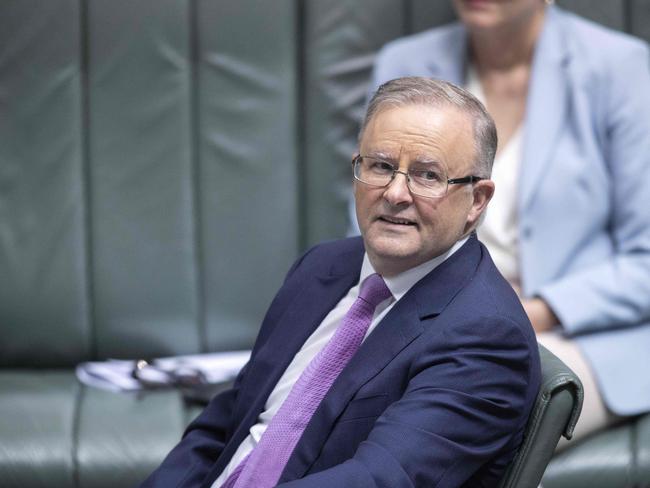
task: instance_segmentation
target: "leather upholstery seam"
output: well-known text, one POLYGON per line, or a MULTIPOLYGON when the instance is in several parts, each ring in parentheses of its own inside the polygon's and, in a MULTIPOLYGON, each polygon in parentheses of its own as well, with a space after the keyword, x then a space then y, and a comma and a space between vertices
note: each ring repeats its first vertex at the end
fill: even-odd
POLYGON ((634 421, 630 429, 630 463, 628 467, 628 473, 630 486, 637 486, 637 480, 639 484, 638 486, 642 486, 641 483, 640 471, 638 461, 638 452, 640 448, 638 444, 638 421, 634 421))
POLYGON ((85 389, 80 383, 77 383, 77 389, 75 393, 75 398, 73 408, 73 416, 71 442, 72 475, 74 486, 81 487, 80 478, 79 448, 80 440, 80 433, 81 413, 82 405, 85 389))

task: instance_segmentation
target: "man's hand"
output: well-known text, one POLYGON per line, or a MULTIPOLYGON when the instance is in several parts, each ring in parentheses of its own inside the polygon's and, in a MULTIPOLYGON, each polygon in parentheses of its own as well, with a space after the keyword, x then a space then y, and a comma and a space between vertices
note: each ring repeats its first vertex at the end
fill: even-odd
POLYGON ((537 298, 525 299, 522 300, 522 304, 535 331, 537 333, 550 330, 559 323, 558 318, 543 299, 536 297, 537 298))

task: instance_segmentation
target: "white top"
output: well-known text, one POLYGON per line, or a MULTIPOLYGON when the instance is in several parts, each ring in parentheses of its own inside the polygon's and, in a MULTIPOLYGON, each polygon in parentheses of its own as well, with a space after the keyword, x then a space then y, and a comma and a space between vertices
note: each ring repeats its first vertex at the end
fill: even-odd
MULTIPOLYGON (((342 319, 358 296, 360 289, 360 284, 369 276, 375 272, 366 253, 364 257, 360 275, 360 281, 341 299, 307 340, 298 352, 278 382, 268 398, 263 411, 258 418, 258 423, 252 426, 248 435, 239 446, 228 465, 213 484, 211 488, 220 488, 230 474, 258 443, 264 431, 287 397, 292 387, 307 366, 332 337, 339 325, 342 319)), ((392 295, 376 307, 373 319, 364 338, 366 338, 390 310, 408 291, 415 284, 455 252, 466 242, 468 238, 463 238, 444 254, 391 278, 383 278, 392 295)))
MULTIPOLYGON (((501 273, 515 289, 519 291, 520 281, 518 232, 517 199, 519 173, 523 154, 523 138, 524 128, 522 122, 510 139, 495 158, 491 178, 495 183, 496 190, 486 212, 483 222, 477 230, 478 237, 487 247, 496 266, 501 273)), ((468 69, 465 88, 485 105, 485 97, 475 69, 470 65, 468 69)))

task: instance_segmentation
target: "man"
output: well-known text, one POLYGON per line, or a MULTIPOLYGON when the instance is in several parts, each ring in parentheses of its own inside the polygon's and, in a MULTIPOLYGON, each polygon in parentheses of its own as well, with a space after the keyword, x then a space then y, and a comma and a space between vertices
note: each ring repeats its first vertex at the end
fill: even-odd
POLYGON ((317 245, 295 263, 266 315, 249 362, 230 390, 215 397, 143 487, 364 487, 494 487, 517 448, 540 382, 539 360, 533 331, 513 291, 499 274, 473 232, 495 189, 489 177, 496 146, 496 129, 482 105, 468 93, 448 83, 422 78, 405 78, 385 83, 371 100, 360 135, 359 155, 353 159, 356 206, 362 237, 317 245))

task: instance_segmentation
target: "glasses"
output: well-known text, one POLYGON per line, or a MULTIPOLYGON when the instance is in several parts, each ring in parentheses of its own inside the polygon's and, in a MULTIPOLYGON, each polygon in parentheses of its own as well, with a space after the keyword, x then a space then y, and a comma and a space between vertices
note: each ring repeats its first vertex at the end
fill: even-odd
POLYGON ((172 370, 163 368, 156 365, 151 361, 141 359, 134 362, 134 366, 131 372, 131 377, 135 379, 145 388, 156 388, 172 386, 181 387, 193 387, 202 386, 207 384, 207 380, 203 372, 195 368, 184 366, 178 366, 172 370))
POLYGON ((431 162, 418 162, 411 165, 407 172, 401 171, 389 162, 376 158, 358 155, 352 161, 355 179, 369 186, 386 187, 394 180, 397 173, 403 174, 406 178, 408 188, 412 194, 427 198, 442 198, 447 192, 448 186, 454 184, 465 184, 477 182, 486 178, 475 176, 467 176, 458 178, 448 179, 445 168, 439 163, 431 162))

